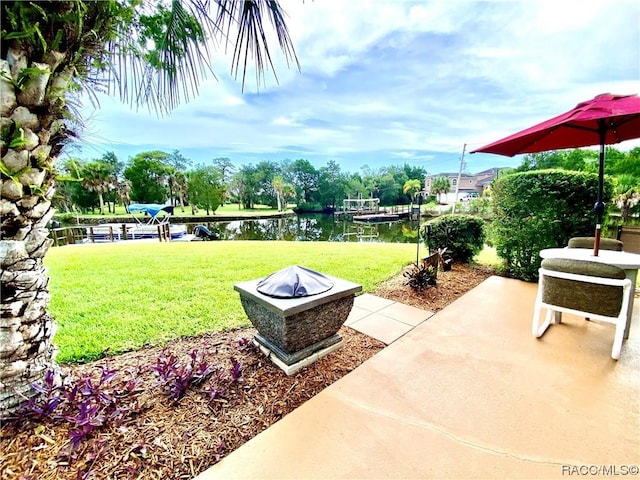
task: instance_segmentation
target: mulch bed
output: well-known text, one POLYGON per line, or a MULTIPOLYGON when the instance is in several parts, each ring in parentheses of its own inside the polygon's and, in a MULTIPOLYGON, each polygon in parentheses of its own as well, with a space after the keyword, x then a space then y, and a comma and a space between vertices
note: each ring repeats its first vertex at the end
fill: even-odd
MULTIPOLYGON (((105 385, 103 391, 117 400, 124 413, 115 411, 116 419, 95 427, 74 449, 69 434, 74 427, 69 421, 50 415, 43 419, 24 418, 0 428, 0 470, 3 479, 182 479, 192 478, 354 369, 383 348, 384 344, 344 326, 339 332, 345 341, 343 347, 291 376, 287 376, 249 344, 255 332, 250 328, 174 340, 163 346, 149 347, 82 365, 64 365, 63 370, 67 378, 92 378, 92 385, 99 384, 103 368, 118 371, 105 385), (169 397, 168 383, 161 383, 156 370, 159 359, 174 355, 181 365, 187 365, 195 349, 207 365, 218 367, 202 384, 190 386, 183 397, 176 402, 169 397), (213 395, 212 378, 217 378, 216 388, 224 385, 213 395)), ((454 264, 453 270, 439 274, 437 286, 419 292, 405 285, 406 277, 398 275, 375 290, 373 294, 432 311, 440 310, 493 273, 490 269, 454 264)))

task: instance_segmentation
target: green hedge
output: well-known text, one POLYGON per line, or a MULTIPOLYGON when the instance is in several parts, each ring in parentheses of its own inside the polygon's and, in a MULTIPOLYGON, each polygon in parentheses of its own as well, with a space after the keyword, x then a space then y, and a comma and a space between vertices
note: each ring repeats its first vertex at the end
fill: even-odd
MULTIPOLYGON (((528 281, 537 280, 540 263, 539 251, 546 248, 566 246, 570 238, 576 236, 593 236, 595 225, 595 214, 591 213, 597 197, 598 174, 558 170, 541 170, 508 175, 496 180, 493 185, 494 217, 490 233, 490 237, 499 257, 505 261, 503 274, 528 281)), ((610 179, 605 177, 603 200, 606 204, 610 200, 613 189, 610 179)))
POLYGON ((431 232, 426 238, 426 243, 431 251, 446 247, 453 260, 464 263, 468 263, 484 247, 485 239, 484 221, 480 218, 474 216, 461 214, 450 214, 443 215, 427 223, 431 226, 431 232))

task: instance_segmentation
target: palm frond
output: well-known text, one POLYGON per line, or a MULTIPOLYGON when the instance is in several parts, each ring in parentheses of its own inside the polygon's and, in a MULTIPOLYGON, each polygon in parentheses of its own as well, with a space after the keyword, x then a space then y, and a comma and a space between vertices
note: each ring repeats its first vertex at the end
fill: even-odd
POLYGON ((172 0, 168 8, 157 6, 147 15, 141 15, 141 20, 153 18, 161 32, 150 30, 141 35, 139 22, 124 26, 128 29, 121 31, 111 43, 113 88, 117 88, 120 97, 138 108, 145 104, 160 114, 168 113, 182 103, 189 101, 199 95, 199 85, 209 75, 215 76, 211 58, 211 47, 233 45, 232 74, 237 78, 242 70, 242 87, 244 91, 247 70, 252 63, 256 68, 256 81, 259 86, 264 79, 264 72, 267 67, 273 71, 277 81, 264 26, 265 16, 269 18, 289 66, 292 58, 299 70, 299 64, 285 23, 283 11, 276 0, 172 0), (153 32, 153 46, 150 50, 145 43, 153 32), (208 12, 217 7, 216 16, 212 17, 208 12))

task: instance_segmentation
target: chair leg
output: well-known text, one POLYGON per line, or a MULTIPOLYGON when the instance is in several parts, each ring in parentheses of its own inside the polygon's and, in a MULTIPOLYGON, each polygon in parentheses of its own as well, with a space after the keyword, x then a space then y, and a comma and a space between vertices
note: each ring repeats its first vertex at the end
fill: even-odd
POLYGON ((616 324, 616 328, 611 356, 614 360, 618 360, 620 356, 624 333, 625 328, 625 324, 616 324))
POLYGON ((552 322, 553 316, 555 312, 548 308, 546 310, 544 322, 540 325, 539 321, 541 308, 538 306, 535 311, 534 316, 534 320, 532 326, 532 334, 538 338, 542 336, 548 328, 552 322))

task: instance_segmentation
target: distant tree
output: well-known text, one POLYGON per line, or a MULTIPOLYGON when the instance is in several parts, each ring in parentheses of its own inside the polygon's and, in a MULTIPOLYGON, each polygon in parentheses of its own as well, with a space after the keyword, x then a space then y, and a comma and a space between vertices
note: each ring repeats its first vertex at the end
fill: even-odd
POLYGON ((187 169, 190 165, 191 161, 183 156, 178 150, 174 150, 164 161, 167 166, 166 180, 169 191, 169 198, 171 205, 176 205, 178 200, 184 212, 184 196, 183 187, 185 183, 184 177, 187 169))
POLYGON ((222 176, 222 181, 226 184, 230 182, 233 175, 236 171, 236 167, 235 167, 230 159, 225 157, 219 157, 212 160, 213 165, 218 168, 222 176))
POLYGON ((640 204, 640 179, 629 174, 625 174, 616 178, 614 189, 614 196, 613 201, 620 210, 623 223, 629 222, 633 209, 640 204))
POLYGON ((330 160, 326 166, 320 168, 318 172, 318 201, 324 206, 328 206, 335 208, 338 201, 341 205, 343 199, 346 198, 347 182, 347 178, 345 174, 341 172, 340 166, 335 160, 330 160))
POLYGON ((106 153, 99 159, 109 165, 111 178, 110 187, 105 194, 105 199, 109 212, 115 212, 115 206, 116 202, 119 198, 118 193, 119 183, 123 181, 122 173, 124 167, 124 163, 120 161, 114 152, 111 151, 106 153), (110 207, 112 203, 113 209, 110 207))
POLYGON ((587 155, 585 150, 577 149, 573 149, 563 155, 563 158, 560 164, 562 168, 567 170, 584 171, 588 163, 589 156, 587 155))
POLYGON ((405 195, 409 195, 412 206, 415 200, 415 195, 422 189, 421 181, 417 179, 414 179, 406 181, 403 187, 403 192, 405 195))
POLYGON ((369 166, 365 164, 361 168, 361 180, 364 185, 367 194, 362 196, 371 198, 375 197, 379 198, 379 173, 377 172, 369 166))
MULTIPOLYGON (((605 166, 605 171, 611 175, 618 176, 626 174, 631 175, 640 180, 640 147, 637 147, 626 153, 623 157, 616 158, 615 163, 609 161, 609 156, 606 157, 605 166)), ((609 153, 609 149, 607 149, 607 154, 609 153)))
POLYGON ((413 170, 406 165, 404 166, 393 166, 383 167, 380 172, 380 177, 379 182, 381 192, 380 195, 381 201, 386 204, 405 204, 409 200, 408 196, 403 193, 403 185, 409 180, 413 178, 421 178, 420 176, 414 177, 409 177, 407 174, 407 170, 413 170), (393 182, 389 181, 392 177, 393 182), (383 187, 382 183, 386 184, 383 187))
POLYGON ((83 184, 81 172, 86 163, 81 160, 73 158, 69 158, 62 163, 59 168, 56 176, 58 181, 54 201, 56 208, 68 213, 78 211, 86 211, 90 209, 94 209, 99 203, 96 193, 88 190, 83 184))
POLYGON ((400 182, 392 172, 387 171, 385 173, 378 175, 375 179, 376 190, 374 195, 378 197, 382 205, 394 205, 399 203, 403 203, 402 187, 404 182, 400 182))
POLYGON ((277 207, 277 201, 276 194, 272 182, 275 176, 282 175, 280 167, 276 162, 268 161, 261 161, 256 166, 255 178, 256 186, 255 196, 256 200, 259 204, 266 205, 275 208, 277 207))
POLYGON ((116 188, 116 193, 123 206, 127 207, 131 202, 131 182, 127 179, 122 179, 117 182, 116 188))
POLYGON ((234 175, 231 183, 232 187, 232 191, 239 204, 239 208, 252 209, 256 202, 257 196, 260 186, 260 176, 258 170, 254 165, 249 164, 247 165, 243 165, 238 172, 234 175))
POLYGON ((450 191, 451 187, 450 180, 446 177, 439 176, 441 177, 436 177, 432 180, 431 187, 431 193, 436 195, 440 201, 440 196, 442 193, 446 193, 450 191))
POLYGON ((278 211, 284 211, 284 191, 285 183, 284 179, 281 175, 277 175, 273 177, 272 184, 274 190, 276 194, 277 200, 277 207, 278 211))
POLYGON ((106 193, 114 187, 115 179, 112 174, 112 171, 109 164, 101 160, 95 160, 84 165, 80 173, 84 187, 97 194, 99 202, 99 212, 101 215, 105 215, 104 204, 104 194, 106 193))
POLYGON ((534 153, 525 155, 520 166, 516 170, 519 172, 555 168, 561 168, 563 161, 563 153, 556 151, 548 151, 546 152, 534 153))
POLYGON ((347 178, 346 191, 346 196, 349 198, 365 198, 369 197, 369 193, 359 173, 353 173, 347 178))
POLYGON ((292 179, 292 183, 296 191, 298 203, 308 202, 311 203, 318 200, 315 196, 318 189, 318 172, 308 160, 304 159, 297 159, 291 165, 289 171, 292 179))
POLYGON ((222 203, 224 196, 225 189, 219 169, 213 166, 198 165, 193 171, 188 172, 187 177, 187 191, 190 202, 198 207, 206 210, 207 215, 212 214, 222 203))
POLYGON ((169 167, 165 162, 169 156, 166 152, 158 151, 141 152, 131 159, 129 164, 124 171, 124 175, 131 183, 131 197, 134 201, 142 203, 164 203, 168 197, 167 180, 169 167))
POLYGON ((412 166, 407 163, 406 162, 403 166, 404 175, 405 174, 407 179, 423 179, 427 175, 427 171, 423 167, 417 166, 412 166))

